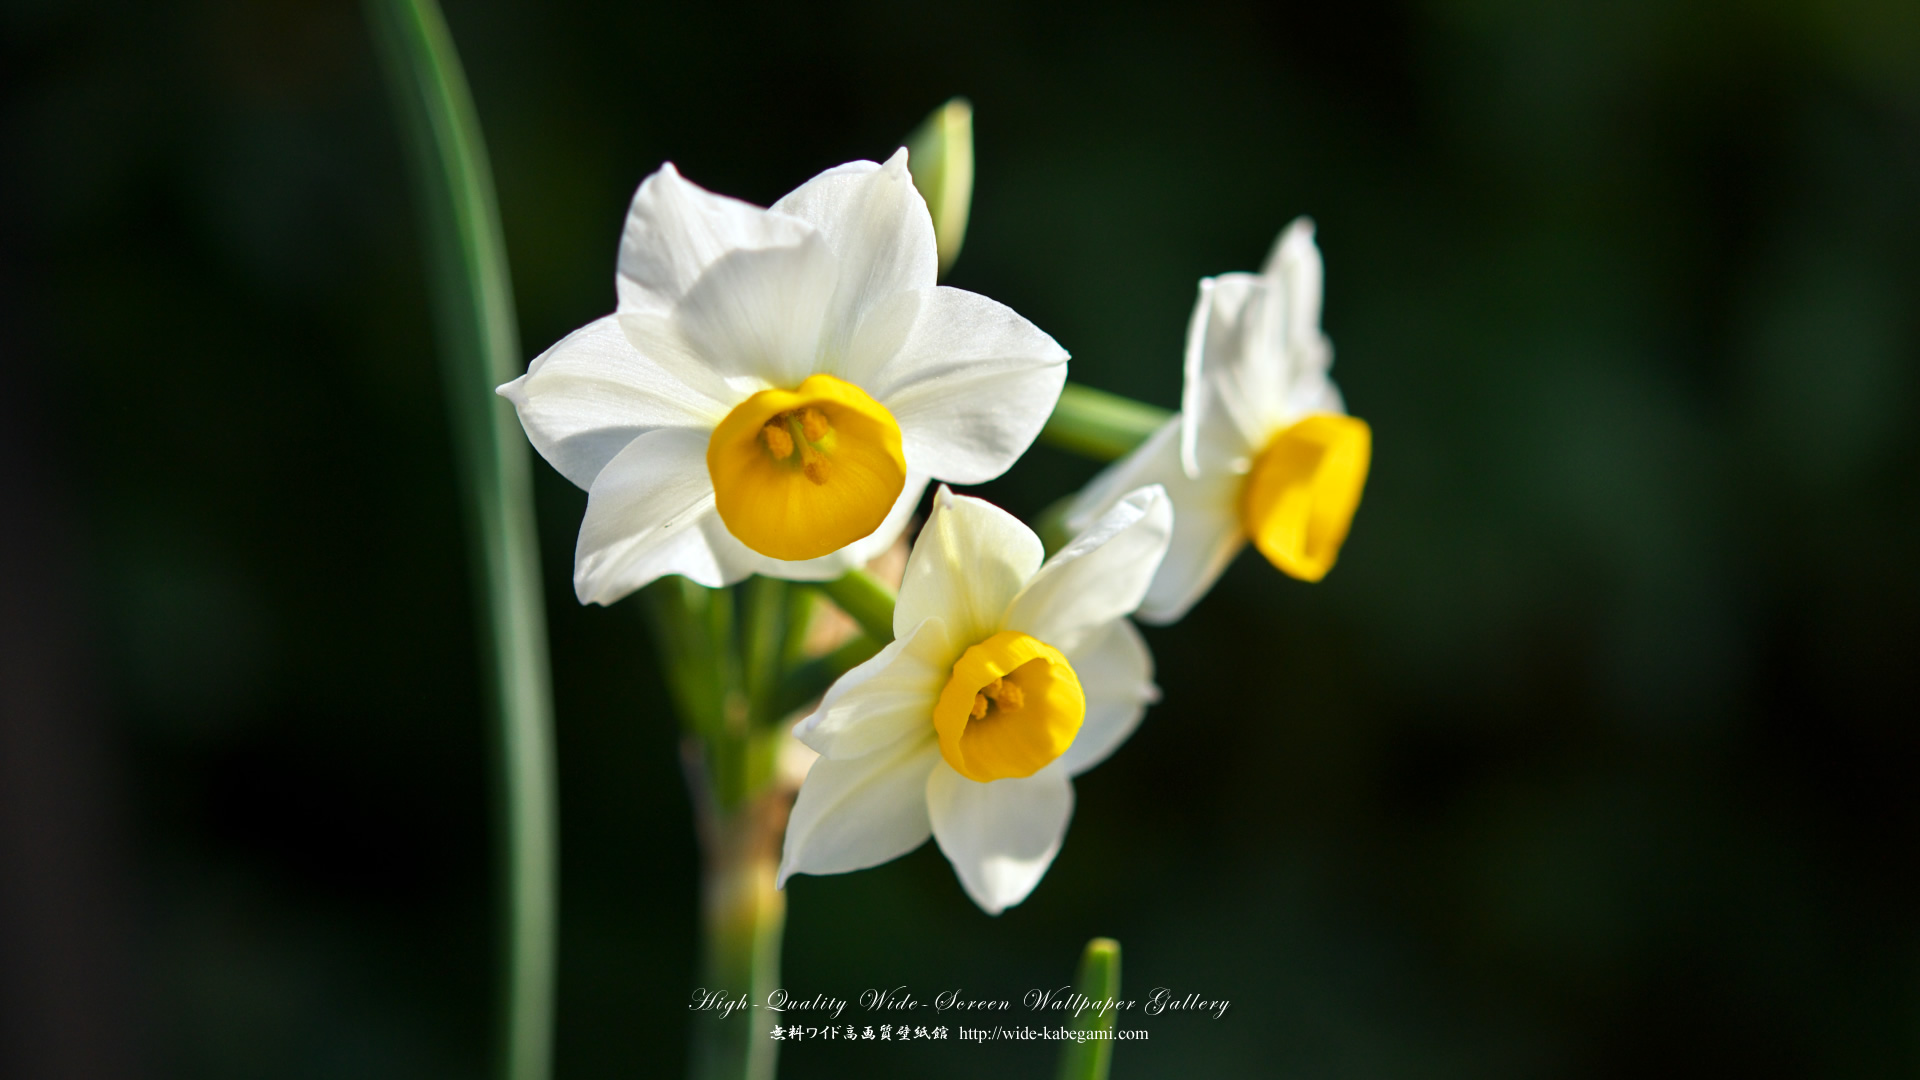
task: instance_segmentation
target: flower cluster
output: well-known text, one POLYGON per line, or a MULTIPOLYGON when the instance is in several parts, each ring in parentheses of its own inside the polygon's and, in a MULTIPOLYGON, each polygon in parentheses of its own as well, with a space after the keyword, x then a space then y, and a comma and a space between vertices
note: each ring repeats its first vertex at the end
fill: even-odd
POLYGON ((1332 351, 1319 326, 1321 264, 1308 222, 1287 228, 1262 272, 1205 279, 1189 330, 1182 411, 1074 499, 1066 521, 1074 537, 1048 559, 1036 533, 1003 509, 949 489, 1000 476, 1040 434, 1065 384, 1067 353, 1027 320, 991 299, 937 284, 935 228, 901 151, 882 165, 859 161, 827 171, 765 209, 703 191, 666 164, 637 190, 619 251, 616 311, 567 336, 504 388, 538 452, 589 495, 574 564, 580 601, 610 603, 667 574, 717 589, 751 576, 825 582, 866 563, 902 535, 931 481, 943 481, 908 557, 892 615, 892 642, 835 681, 793 734, 818 754, 793 806, 777 875, 841 873, 887 862, 934 838, 974 902, 994 915, 1028 897, 1059 850, 1074 807, 1073 781, 1128 739, 1157 695, 1150 652, 1128 617, 1169 623, 1190 610, 1249 541, 1282 572, 1313 582, 1333 565, 1360 497, 1370 460, 1370 428, 1348 415, 1327 373, 1332 351))
POLYGON ((581 602, 610 603, 663 575, 676 574, 715 588, 757 573, 792 580, 830 579, 884 551, 899 536, 930 478, 971 485, 998 477, 1028 448, 1046 419, 1065 379, 1067 355, 1052 339, 1005 306, 975 294, 935 284, 937 256, 931 217, 908 175, 904 149, 883 165, 858 161, 827 171, 765 209, 701 190, 667 164, 642 183, 632 202, 619 251, 616 312, 579 329, 535 359, 525 375, 499 390, 514 404, 533 445, 558 471, 590 493, 575 558, 575 586, 581 602))

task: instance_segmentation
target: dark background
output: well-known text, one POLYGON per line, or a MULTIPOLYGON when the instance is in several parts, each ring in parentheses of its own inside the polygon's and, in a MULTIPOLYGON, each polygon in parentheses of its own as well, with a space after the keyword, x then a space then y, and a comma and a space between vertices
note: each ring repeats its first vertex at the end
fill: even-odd
MULTIPOLYGON (((1225 1020, 1166 1016, 1117 1052, 1116 1077, 1896 1077, 1920 1070, 1920 743, 1913 704, 1920 629, 1920 7, 1888 2, 1317 4, 684 4, 447 0, 493 152, 528 356, 610 307, 617 229, 635 183, 668 158, 703 186, 765 204, 827 165, 880 156, 951 93, 976 103, 979 173, 971 233, 951 282, 1010 303, 1073 351, 1076 380, 1172 406, 1196 278, 1256 266, 1291 216, 1318 219, 1338 381, 1377 434, 1375 472, 1339 568, 1310 588, 1246 557, 1183 625, 1150 633, 1166 698, 1114 760, 1084 778, 1066 849, 1030 901, 997 920, 976 911, 932 846, 878 870, 793 885, 785 982, 800 994, 898 985, 1001 996, 1063 981, 1089 935, 1123 939, 1129 991, 1163 985, 1235 1002, 1225 1020)), ((487 762, 454 477, 403 157, 357 7, 331 0, 68 3, 0 4, 0 356, 0 1073, 10 1077, 481 1077, 492 1001, 487 762)), ((696 857, 671 722, 637 605, 579 609, 567 584, 583 494, 538 466, 558 708, 564 863, 558 1076, 672 1075, 683 1068, 696 857)), ((1050 1074, 1049 1049, 790 1045, 785 1076, 1050 1074)), ((984 494, 1028 515, 1091 474, 1094 465, 1040 448, 984 494)))

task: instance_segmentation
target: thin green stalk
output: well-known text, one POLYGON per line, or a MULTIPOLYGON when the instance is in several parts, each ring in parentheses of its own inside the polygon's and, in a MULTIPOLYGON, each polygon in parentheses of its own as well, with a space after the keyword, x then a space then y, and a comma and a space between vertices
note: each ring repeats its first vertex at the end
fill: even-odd
MULTIPOLYGON (((817 592, 805 588, 791 587, 786 590, 787 606, 785 614, 787 630, 781 658, 782 672, 790 671, 806 660, 807 630, 811 623, 817 592)), ((781 710, 776 707, 772 715, 776 719, 786 716, 792 709, 781 710)))
POLYGON ((1090 940, 1084 951, 1076 979, 1076 991, 1092 1005, 1073 1019, 1072 1029, 1091 1037, 1064 1044, 1058 1065, 1057 1080, 1107 1080, 1112 1056, 1112 1037, 1118 1011, 1101 1005, 1118 998, 1120 989, 1120 944, 1109 937, 1090 940))
POLYGON ((1173 415, 1169 411, 1114 394, 1069 382, 1063 389, 1054 411, 1041 432, 1041 440, 1064 449, 1103 461, 1118 459, 1145 441, 1173 415))
POLYGON ((660 655, 660 667, 683 727, 690 731, 706 730, 711 664, 703 660, 706 642, 704 636, 693 633, 694 618, 690 610, 690 594, 703 591, 681 577, 669 577, 655 581, 641 592, 649 616, 656 648, 660 655))
POLYGON ((791 666, 784 676, 775 705, 776 714, 783 716, 788 715, 821 696, 840 676, 875 655, 884 645, 863 633, 856 636, 829 654, 791 666))
POLYGON ((866 634, 883 644, 893 640, 894 593, 888 586, 866 571, 855 569, 836 579, 821 584, 820 588, 842 611, 855 620, 866 634))
POLYGON ((743 607, 742 664, 749 717, 756 723, 770 723, 775 718, 768 715, 778 694, 789 633, 787 617, 789 584, 777 579, 755 576, 747 581, 740 590, 743 607))
POLYGON ((511 408, 493 390, 516 375, 521 361, 506 259, 490 172, 473 103, 450 35, 434 0, 368 0, 366 10, 380 50, 412 165, 424 227, 445 387, 474 553, 476 607, 482 619, 482 653, 494 730, 497 823, 504 931, 499 1074, 504 1080, 543 1080, 550 1074, 557 904, 557 823, 550 682, 528 448, 511 408))

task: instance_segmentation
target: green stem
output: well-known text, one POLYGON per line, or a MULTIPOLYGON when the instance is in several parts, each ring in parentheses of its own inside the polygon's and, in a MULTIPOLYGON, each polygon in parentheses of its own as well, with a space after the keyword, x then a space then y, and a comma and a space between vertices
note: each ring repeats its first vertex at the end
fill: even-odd
POLYGON ((473 103, 446 25, 433 0, 367 0, 367 13, 379 45, 412 164, 423 217, 447 396, 475 558, 475 592, 482 619, 482 652, 493 719, 504 931, 499 1074, 504 1080, 542 1080, 550 1074, 557 902, 557 824, 550 683, 528 448, 511 408, 494 394, 494 387, 514 377, 521 362, 504 247, 488 164, 473 103))
MULTIPOLYGON (((652 587, 660 648, 676 679, 676 695, 687 732, 682 747, 702 852, 701 911, 701 992, 736 1001, 763 1002, 776 985, 785 913, 784 896, 775 886, 780 848, 794 792, 777 771, 779 751, 785 737, 776 709, 806 606, 792 597, 803 592, 777 580, 753 578, 740 589, 707 590, 675 578, 652 587)), ((726 1014, 705 1010, 693 1013, 691 1074, 699 1080, 773 1080, 777 1047, 755 1010, 745 1009, 726 1014)))
POLYGON ((820 588, 842 611, 855 620, 866 634, 882 644, 892 641, 894 636, 893 619, 895 599, 892 589, 864 570, 853 570, 839 578, 821 584, 820 588))
POLYGON ((1064 388, 1053 413, 1041 432, 1040 438, 1055 446, 1103 461, 1117 459, 1141 444, 1174 415, 1169 411, 1114 394, 1069 382, 1064 388))
POLYGON ((775 701, 775 711, 782 716, 788 715, 824 694, 839 677, 876 654, 885 646, 863 633, 856 636, 827 655, 792 666, 786 673, 775 701))
POLYGON ((777 698, 784 666, 789 625, 787 617, 789 585, 781 580, 756 576, 748 580, 741 589, 743 608, 742 666, 748 712, 756 721, 770 722, 776 718, 768 716, 777 698))
MULTIPOLYGON (((688 759, 702 846, 702 991, 762 1005, 779 983, 779 964, 785 915, 785 895, 775 887, 780 848, 794 793, 776 784, 766 784, 730 810, 701 789, 706 770, 700 766, 701 746, 690 739, 688 759)), ((691 1076, 698 1080, 775 1080, 778 1048, 762 1010, 743 1008, 723 1016, 713 1011, 695 1012, 691 1076)), ((777 747, 778 732, 768 732, 774 739, 755 739, 763 753, 777 747)))

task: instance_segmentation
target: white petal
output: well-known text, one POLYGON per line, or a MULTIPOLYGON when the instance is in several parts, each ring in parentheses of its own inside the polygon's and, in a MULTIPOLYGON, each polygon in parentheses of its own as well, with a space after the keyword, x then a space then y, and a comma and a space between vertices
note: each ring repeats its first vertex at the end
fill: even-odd
POLYGON ((1068 657, 1086 695, 1087 711, 1074 742, 1058 761, 1058 767, 1076 777, 1104 760, 1134 732, 1149 705, 1159 699, 1159 691, 1153 680, 1153 662, 1146 644, 1129 620, 1118 619, 1085 638, 1068 657))
POLYGON ((1274 294, 1270 332, 1272 345, 1290 356, 1295 371, 1310 370, 1325 371, 1331 360, 1331 346, 1320 327, 1323 293, 1323 262, 1314 240, 1314 225, 1310 218, 1304 217, 1294 220, 1278 239, 1262 272, 1274 294))
POLYGON ((713 397, 680 378, 676 370, 686 362, 685 348, 676 335, 667 334, 641 348, 628 337, 617 317, 609 315, 576 330, 535 358, 526 374, 498 389, 514 405, 532 444, 545 459, 576 485, 586 489, 610 460, 642 432, 662 427, 712 427, 726 412, 713 397))
POLYGON ((822 334, 837 275, 836 262, 819 235, 809 235, 793 246, 733 251, 714 261, 674 308, 674 320, 695 352, 724 378, 754 380, 790 389, 816 370, 822 347, 822 334))
POLYGON ((1014 516, 980 499, 954 495, 944 484, 936 492, 933 510, 910 555, 896 602, 894 624, 898 636, 930 617, 944 620, 955 644, 964 649, 1002 630, 1005 610, 1041 563, 1044 552, 1038 537, 1014 516))
POLYGON ((1084 532, 1048 560, 1008 608, 1005 625, 1065 650, 1082 632, 1130 614, 1141 602, 1165 553, 1173 526, 1173 508, 1163 489, 1155 485, 1128 494, 1084 532))
POLYGON ((1252 274, 1228 274, 1201 281, 1200 295, 1189 323, 1181 412, 1190 420, 1183 430, 1182 458, 1190 475, 1205 469, 1244 470, 1246 459, 1263 447, 1271 427, 1268 419, 1284 406, 1284 357, 1265 345, 1256 332, 1269 293, 1265 280, 1252 274))
POLYGON ((1024 900, 1039 882, 1059 850, 1075 803, 1071 781, 1064 770, 1052 765, 1029 777, 980 783, 962 777, 942 760, 935 763, 926 783, 926 798, 934 836, 970 896, 985 912, 995 915, 1024 900))
POLYGON ((1270 426, 1278 427, 1311 413, 1345 413, 1344 405, 1328 374, 1333 356, 1332 344, 1321 329, 1323 270, 1311 220, 1302 216, 1291 224, 1278 239, 1263 271, 1271 292, 1261 336, 1283 356, 1284 404, 1267 418, 1270 426))
POLYGON ((846 759, 873 752, 900 739, 933 732, 933 710, 958 656, 942 619, 927 619, 864 663, 845 673, 827 692, 819 707, 793 729, 797 738, 827 758, 846 759))
POLYGON ((745 396, 765 387, 764 380, 731 373, 709 361, 685 335, 674 313, 644 310, 618 313, 614 316, 630 345, 654 363, 662 373, 687 387, 689 393, 711 403, 706 426, 713 427, 745 396))
POLYGON ((775 203, 771 210, 803 220, 820 230, 841 268, 829 323, 828 356, 844 355, 869 310, 897 292, 933 287, 936 278, 937 256, 932 221, 923 199, 911 182, 904 148, 883 166, 863 161, 846 164, 820 174, 775 203))
POLYGON ((867 312, 844 352, 822 356, 821 369, 858 385, 880 400, 881 396, 875 377, 901 352, 920 319, 922 309, 938 289, 916 289, 897 292, 873 305, 867 312))
POLYGON ((1117 502, 1123 493, 1148 484, 1162 484, 1173 506, 1173 528, 1168 550, 1135 616, 1145 622, 1159 624, 1176 622, 1207 592, 1246 542, 1237 510, 1243 476, 1218 470, 1189 478, 1180 460, 1181 416, 1177 415, 1141 446, 1100 474, 1077 498, 1065 522, 1070 530, 1082 531, 1117 502))
POLYGON ((636 192, 628 214, 619 251, 617 282, 620 311, 651 310, 663 312, 684 295, 713 262, 732 250, 793 246, 813 230, 803 222, 705 190, 683 179, 670 162, 645 179, 636 192))
POLYGON ((928 482, 927 477, 909 472, 899 498, 875 532, 828 555, 801 561, 778 560, 761 554, 747 547, 722 527, 713 541, 713 547, 723 566, 728 567, 729 581, 754 574, 794 581, 821 581, 833 579, 878 557, 894 544, 909 523, 928 482))
POLYGON ((731 573, 712 549, 716 530, 725 533, 713 508, 713 492, 705 462, 708 432, 682 428, 663 428, 638 436, 600 472, 592 485, 576 548, 575 587, 580 602, 610 604, 659 577, 679 573, 709 588, 728 584, 746 575, 731 573))
POLYGON ((1086 531, 1124 497, 1135 490, 1158 483, 1166 487, 1169 472, 1184 474, 1180 459, 1181 414, 1175 413, 1142 444, 1101 471, 1075 496, 1064 519, 1065 527, 1075 535, 1086 531))
POLYGON ((905 342, 864 384, 892 412, 902 431, 908 465, 943 480, 965 484, 981 483, 1001 475, 1031 445, 1052 411, 1066 378, 1068 355, 1053 339, 1003 304, 963 290, 941 287, 921 293, 916 316, 905 342))
POLYGON ((1207 594, 1247 542, 1232 500, 1238 491, 1238 479, 1216 477, 1188 483, 1188 490, 1177 496, 1175 530, 1165 558, 1135 616, 1151 625, 1167 625, 1178 621, 1207 594))
POLYGON ((927 777, 939 758, 938 742, 930 733, 923 740, 904 739, 878 751, 843 761, 822 757, 813 764, 800 790, 788 822, 778 884, 781 888, 794 873, 826 874, 853 871, 878 865, 911 851, 925 841, 931 832, 926 793, 927 777))

